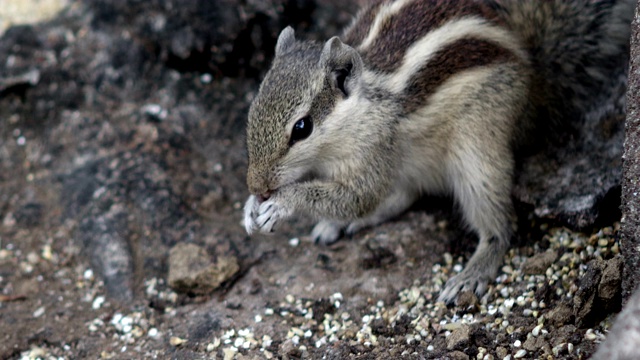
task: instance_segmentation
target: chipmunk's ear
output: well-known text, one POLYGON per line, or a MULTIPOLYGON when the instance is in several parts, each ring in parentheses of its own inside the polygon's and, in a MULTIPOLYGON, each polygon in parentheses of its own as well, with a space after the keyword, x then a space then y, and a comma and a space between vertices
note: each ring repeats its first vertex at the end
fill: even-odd
POLYGON ((363 69, 363 63, 361 57, 355 49, 345 44, 336 36, 327 41, 323 48, 319 63, 319 65, 327 70, 327 76, 329 76, 332 83, 335 87, 347 97, 352 93, 360 79, 363 69))
POLYGON ((282 30, 279 36, 276 44, 275 53, 276 57, 280 56, 286 53, 292 47, 295 42, 294 30, 291 26, 287 26, 286 28, 282 30))

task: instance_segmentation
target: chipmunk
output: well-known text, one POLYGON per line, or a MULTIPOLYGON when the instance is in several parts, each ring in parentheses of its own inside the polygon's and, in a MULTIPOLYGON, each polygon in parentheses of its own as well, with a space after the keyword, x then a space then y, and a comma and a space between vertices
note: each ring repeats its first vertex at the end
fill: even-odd
POLYGON ((273 62, 249 110, 247 129, 248 170, 247 181, 251 194, 244 208, 244 224, 249 235, 255 230, 265 233, 273 232, 278 223, 301 212, 320 220, 310 233, 317 243, 328 244, 338 240, 342 233, 352 234, 365 227, 376 225, 400 214, 425 193, 452 195, 469 227, 477 234, 480 243, 462 272, 448 280, 438 300, 452 302, 460 291, 473 291, 480 296, 496 276, 513 234, 514 212, 511 195, 514 172, 514 151, 541 124, 579 120, 614 88, 627 67, 631 21, 635 0, 574 0, 530 1, 508 0, 390 0, 376 1, 362 9, 342 37, 334 37, 323 43, 296 40, 291 26, 284 29, 278 37, 273 62))

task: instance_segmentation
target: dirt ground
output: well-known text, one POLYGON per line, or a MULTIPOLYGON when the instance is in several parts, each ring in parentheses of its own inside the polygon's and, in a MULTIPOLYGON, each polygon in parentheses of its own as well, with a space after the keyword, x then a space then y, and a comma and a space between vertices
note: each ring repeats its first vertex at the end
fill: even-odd
POLYGON ((454 359, 587 358, 604 338, 614 313, 619 311, 621 271, 616 204, 610 217, 580 232, 563 228, 560 220, 548 216, 542 219, 525 206, 520 220, 527 225, 507 257, 500 276, 481 299, 466 293, 456 307, 434 302, 446 278, 459 271, 476 246, 474 236, 464 231, 450 199, 426 198, 400 218, 327 247, 316 246, 306 237, 312 224, 304 218, 289 222, 277 235, 248 237, 240 223, 243 202, 248 194, 244 184, 246 161, 242 131, 247 108, 272 51, 274 32, 285 22, 294 21, 309 34, 322 27, 327 34, 347 21, 355 6, 330 2, 329 10, 316 9, 319 20, 313 24, 305 17, 267 21, 272 7, 282 13, 305 10, 312 2, 275 1, 271 4, 243 2, 242 12, 225 13, 228 1, 206 5, 197 1, 181 3, 157 2, 75 2, 57 18, 39 25, 11 27, 0 39, 0 54, 8 54, 0 73, 0 359, 186 359, 321 358, 332 359, 449 358, 454 359), (197 265, 171 261, 170 250, 183 243, 195 244, 214 266, 229 258, 240 266, 215 291, 172 289, 167 282, 173 267, 197 265), (199 16, 207 11, 213 14, 208 26, 224 21, 244 37, 227 50, 226 30, 208 38, 207 48, 199 44, 199 16), (249 39, 255 45, 250 55, 240 51, 239 42, 249 39), (198 62, 204 57, 216 58, 215 64, 198 62))

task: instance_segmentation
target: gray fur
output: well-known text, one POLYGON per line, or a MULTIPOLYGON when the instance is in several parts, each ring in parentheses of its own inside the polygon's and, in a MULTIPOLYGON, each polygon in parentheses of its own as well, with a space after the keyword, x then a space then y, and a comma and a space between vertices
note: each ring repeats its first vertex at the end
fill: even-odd
MULTIPOLYGON (((272 69, 267 74, 251 107, 247 128, 249 163, 247 182, 252 194, 245 205, 245 226, 248 231, 272 232, 282 220, 301 212, 321 220, 312 231, 315 241, 326 244, 336 241, 343 230, 349 234, 400 215, 423 193, 452 194, 467 224, 479 237, 479 246, 463 271, 448 281, 439 299, 451 302, 462 289, 482 294, 496 275, 513 233, 514 213, 510 195, 514 167, 513 146, 518 134, 533 127, 534 114, 572 115, 593 111, 591 102, 566 95, 564 91, 597 99, 613 87, 606 75, 624 71, 630 19, 621 9, 631 3, 626 0, 611 5, 591 6, 594 1, 552 1, 546 2, 488 1, 480 7, 473 1, 435 1, 455 9, 450 13, 438 13, 437 26, 421 23, 419 36, 399 37, 417 42, 390 46, 403 54, 393 54, 393 62, 383 62, 386 43, 376 40, 374 26, 377 13, 397 17, 379 22, 386 31, 401 33, 406 30, 388 24, 411 22, 400 18, 428 16, 417 11, 389 10, 393 2, 379 2, 348 29, 359 44, 354 48, 334 37, 324 44, 295 41, 292 30, 285 29, 280 36, 272 69), (295 122, 309 115, 314 128, 309 137, 291 144, 290 137, 295 122), (599 34, 584 34, 584 49, 569 46, 580 34, 554 32, 595 29, 599 34), (588 61, 587 72, 598 80, 584 79, 577 61, 588 61), (566 26, 557 24, 569 13, 579 17, 566 26), (475 48, 481 56, 469 59, 458 54, 475 48), (557 57, 570 59, 565 67, 557 63, 557 57), (370 66, 368 58, 390 66, 370 66), (443 27, 442 38, 432 37, 439 27, 443 27), (598 25, 582 25, 598 16, 598 25), (455 6, 475 6, 463 11, 455 6), (548 35, 540 26, 552 28, 548 35), (622 61, 613 60, 613 55, 622 56, 622 61), (404 56, 410 51, 419 58, 404 56), (368 41, 366 27, 372 35, 368 41), (605 87, 595 90, 596 83, 605 87), (580 78, 572 83, 572 75, 580 78), (343 79, 345 92, 340 89, 343 79)), ((401 0, 395 4, 428 11, 430 1, 401 0)), ((387 39, 398 38, 385 32, 387 39)))
POLYGON ((532 105, 538 109, 543 108, 542 117, 538 121, 546 121, 555 124, 571 121, 580 124, 583 117, 592 112, 602 115, 599 109, 611 106, 612 95, 619 89, 621 78, 625 82, 628 69, 630 26, 633 17, 636 0, 626 0, 610 1, 606 0, 538 1, 495 0, 490 2, 509 27, 520 36, 525 46, 531 54, 532 66, 536 74, 532 105))

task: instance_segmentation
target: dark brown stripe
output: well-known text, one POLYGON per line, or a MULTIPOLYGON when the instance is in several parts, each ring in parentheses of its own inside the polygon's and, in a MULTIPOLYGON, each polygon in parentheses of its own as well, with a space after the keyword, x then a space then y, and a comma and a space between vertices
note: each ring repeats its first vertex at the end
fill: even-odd
POLYGON ((366 37, 371 27, 380 7, 384 4, 389 3, 389 0, 377 0, 372 2, 364 9, 360 13, 354 23, 344 35, 342 40, 347 44, 356 47, 361 44, 366 37))
POLYGON ((416 0, 406 5, 397 13, 388 18, 383 22, 378 35, 371 45, 362 53, 365 62, 371 69, 388 72, 392 72, 400 65, 408 48, 430 31, 451 19, 474 15, 479 16, 493 22, 497 21, 496 15, 489 7, 473 0, 416 0))
POLYGON ((488 41, 465 38, 457 41, 437 52, 432 59, 427 62, 424 67, 413 76, 405 91, 404 109, 406 113, 410 113, 425 105, 428 99, 437 89, 441 85, 451 77, 460 72, 471 68, 513 61, 518 61, 518 57, 510 50, 488 41))

